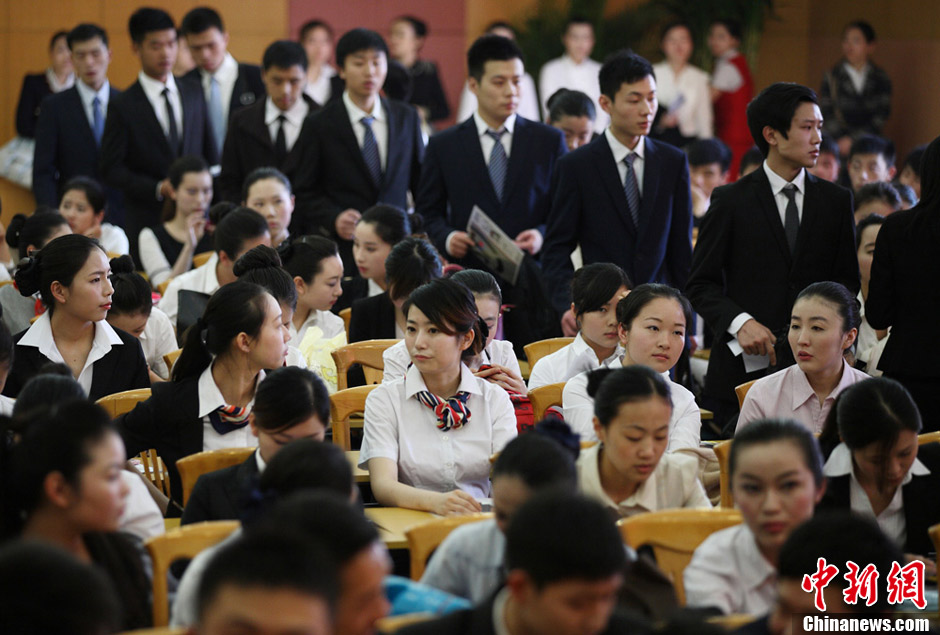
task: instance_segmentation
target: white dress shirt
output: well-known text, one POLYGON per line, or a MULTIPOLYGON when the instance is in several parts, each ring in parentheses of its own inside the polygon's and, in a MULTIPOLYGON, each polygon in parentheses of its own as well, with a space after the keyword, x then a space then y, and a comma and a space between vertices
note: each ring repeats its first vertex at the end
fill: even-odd
POLYGON ((168 316, 159 308, 153 307, 149 318, 139 339, 148 365, 149 369, 165 380, 169 378, 169 371, 164 360, 164 355, 179 349, 173 325, 168 316))
POLYGON ((600 93, 599 76, 601 64, 589 58, 578 64, 566 54, 546 63, 540 71, 539 85, 543 111, 548 112, 547 101, 558 90, 562 88, 581 91, 586 94, 595 102, 597 115, 596 126, 598 130, 606 127, 609 122, 609 116, 601 108, 599 102, 600 93))
MULTIPOLYGON (((203 421, 203 451, 207 451, 228 448, 257 447, 257 438, 251 433, 251 426, 247 425, 223 435, 219 434, 212 425, 209 419, 209 415, 220 407, 227 405, 212 375, 212 363, 199 376, 197 387, 199 403, 198 417, 203 421)), ((255 391, 265 375, 264 371, 260 371, 256 380, 255 391)), ((250 413, 254 402, 253 396, 247 407, 250 413)))
MULTIPOLYGON (((701 413, 693 394, 683 386, 672 381, 666 372, 661 374, 671 389, 672 411, 669 424, 667 453, 682 448, 699 448, 701 440, 701 413)), ((567 381, 563 391, 563 408, 565 421, 576 433, 580 434, 582 440, 598 440, 593 426, 594 408, 594 400, 587 392, 589 370, 578 374, 567 381)), ((612 359, 604 365, 608 368, 615 369, 623 367, 621 359, 612 359)))
MULTIPOLYGON (((101 320, 94 323, 95 331, 92 346, 87 356, 83 367, 77 380, 87 395, 90 391, 93 379, 93 364, 109 353, 113 346, 123 345, 123 341, 106 320, 101 320)), ((37 348, 41 354, 54 363, 65 363, 64 359, 56 345, 52 331, 50 314, 47 310, 29 328, 17 344, 18 346, 31 347, 37 348)))
POLYGON ((101 228, 101 235, 98 239, 100 246, 107 252, 126 256, 129 252, 129 242, 126 234, 122 228, 113 225, 109 223, 102 223, 101 228))
POLYGON ((686 137, 709 138, 713 137, 713 113, 709 87, 709 75, 696 66, 686 65, 677 76, 669 62, 664 61, 653 65, 656 79, 657 93, 661 108, 677 115, 679 132, 686 137), (677 108, 673 105, 681 98, 681 103, 677 108))
POLYGON ((183 112, 181 98, 178 87, 172 73, 168 74, 165 84, 148 76, 140 70, 138 79, 162 129, 165 135, 169 138, 169 120, 167 116, 166 103, 162 93, 165 88, 169 89, 169 99, 173 108, 179 139, 182 140, 184 132, 183 127, 183 112))
POLYGON ((289 331, 291 338, 290 345, 294 347, 299 347, 310 327, 315 326, 319 327, 323 333, 324 338, 329 339, 334 337, 345 330, 345 323, 342 318, 328 311, 312 310, 299 329, 295 327, 292 320, 289 326, 289 331))
MULTIPOLYGON (((517 113, 524 118, 533 121, 541 121, 540 108, 535 83, 530 74, 525 73, 521 81, 521 91, 517 113)), ((465 81, 461 95, 456 117, 458 123, 465 121, 477 110, 478 104, 477 97, 470 91, 469 81, 465 81)))
POLYGON ((271 98, 267 96, 265 108, 265 122, 269 131, 272 144, 276 142, 277 133, 280 126, 277 118, 281 115, 285 115, 284 128, 286 148, 290 153, 300 133, 304 121, 309 112, 309 106, 305 100, 300 97, 289 110, 283 111, 274 104, 271 98))
POLYGON ((120 530, 131 534, 143 541, 165 533, 165 526, 163 514, 151 495, 146 485, 139 475, 121 469, 120 477, 128 487, 128 493, 124 500, 125 506, 119 522, 120 530))
POLYGON ((864 85, 870 70, 870 65, 866 64, 861 70, 857 69, 847 61, 842 64, 844 69, 848 75, 853 86, 857 94, 861 95, 864 89, 864 85))
POLYGON ((587 343, 579 332, 571 343, 554 352, 539 359, 531 369, 528 384, 529 391, 544 385, 565 382, 582 372, 599 368, 612 360, 620 360, 623 355, 623 348, 618 344, 613 354, 607 358, 599 361, 594 351, 587 343))
POLYGON ((344 91, 342 98, 354 133, 360 150, 363 146, 365 137, 365 124, 361 121, 363 117, 370 116, 374 118, 371 126, 377 143, 382 171, 385 172, 388 154, 389 125, 387 116, 382 107, 381 99, 376 97, 371 113, 365 112, 356 105, 349 96, 348 91, 344 91))
POLYGON ((713 87, 724 92, 733 92, 738 90, 742 86, 744 81, 743 77, 738 69, 730 60, 739 54, 736 49, 732 49, 721 56, 716 60, 711 81, 713 87))
POLYGON ((639 140, 635 148, 631 149, 624 145, 615 137, 609 127, 604 133, 614 157, 620 179, 621 184, 625 183, 627 171, 627 167, 624 161, 630 153, 638 154, 634 161, 633 166, 637 181, 638 191, 642 198, 644 188, 643 184, 645 157, 645 136, 640 136, 639 140))
POLYGON ((214 74, 201 69, 199 71, 201 82, 207 107, 211 100, 211 83, 214 76, 219 85, 221 101, 223 124, 228 122, 230 110, 230 105, 238 75, 238 63, 230 53, 226 53, 224 59, 214 74))
POLYGON ((168 316, 172 323, 176 322, 178 312, 179 290, 190 290, 212 295, 220 286, 216 273, 216 267, 218 263, 218 253, 214 252, 207 262, 200 266, 176 277, 171 281, 157 306, 168 316))
POLYGON ((321 69, 320 73, 317 80, 313 82, 308 81, 305 87, 304 92, 316 102, 319 106, 324 106, 330 98, 332 93, 331 88, 331 78, 337 74, 334 68, 326 63, 321 69))
MULTIPOLYGON (((488 168, 491 154, 496 141, 486 132, 492 130, 479 114, 476 110, 473 115, 474 120, 477 130, 485 163, 488 168)), ((511 156, 512 140, 516 115, 512 113, 504 122, 500 129, 506 132, 500 137, 500 141, 504 149, 507 159, 511 156)))
POLYGON ((420 582, 454 595, 468 599, 475 605, 484 602, 499 586, 501 581, 506 540, 504 534, 499 530, 495 518, 463 525, 451 532, 434 552, 420 582))
POLYGON ((398 463, 398 479, 401 483, 421 489, 439 492, 448 492, 459 488, 478 499, 489 498, 491 494, 489 457, 500 451, 517 433, 514 409, 508 395, 503 389, 473 375, 467 366, 462 365, 458 390, 470 393, 466 404, 471 414, 467 425, 444 432, 438 429, 434 412, 415 398, 416 392, 428 390, 419 370, 413 365, 403 378, 377 387, 367 397, 364 416, 364 433, 360 454, 360 467, 366 469, 371 458, 386 458, 398 463))
MULTIPOLYGON (((404 339, 383 351, 383 358, 384 366, 382 383, 387 383, 404 377, 412 361, 404 339)), ((483 350, 481 363, 507 367, 521 377, 521 371, 511 342, 503 340, 494 340, 483 350)), ((471 366, 471 370, 477 370, 471 366)))
POLYGON ((616 516, 622 518, 642 513, 668 509, 685 508, 712 509, 699 478, 698 458, 683 454, 663 454, 659 462, 646 481, 640 484, 634 494, 621 501, 614 501, 603 488, 600 478, 599 461, 602 445, 598 445, 582 450, 576 464, 580 493, 601 503, 616 516))
POLYGON ((94 130, 94 107, 93 102, 96 96, 99 100, 99 104, 103 122, 106 118, 108 105, 110 96, 110 85, 107 78, 97 92, 82 81, 77 81, 75 85, 82 104, 85 115, 91 129, 94 130))

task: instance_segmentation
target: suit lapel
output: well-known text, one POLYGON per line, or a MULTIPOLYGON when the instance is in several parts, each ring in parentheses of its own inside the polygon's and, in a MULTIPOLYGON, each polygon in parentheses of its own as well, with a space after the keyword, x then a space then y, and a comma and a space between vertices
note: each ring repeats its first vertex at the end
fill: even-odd
POLYGON ((500 203, 496 195, 484 157, 474 117, 472 116, 460 125, 459 133, 464 147, 464 156, 468 157, 469 165, 467 166, 473 178, 477 180, 480 197, 479 203, 481 208, 496 210, 500 209, 500 203))
POLYGON ((133 94, 134 100, 138 102, 134 110, 139 113, 144 113, 137 120, 150 129, 150 133, 147 136, 160 139, 165 152, 174 156, 176 153, 171 150, 168 138, 158 120, 153 106, 147 97, 142 87, 138 81, 127 91, 133 94))
POLYGON ((792 257, 781 220, 779 211, 769 181, 762 165, 761 167, 754 171, 755 177, 753 185, 759 208, 770 228, 779 249, 785 257, 788 268, 792 265, 792 257))
POLYGON ((640 226, 637 230, 638 239, 642 240, 656 212, 655 207, 659 182, 658 173, 660 167, 658 154, 659 150, 656 144, 647 137, 644 141, 644 150, 643 165, 644 169, 643 184, 639 217, 640 226))
POLYGON ((265 122, 266 110, 266 102, 261 102, 260 106, 252 106, 256 110, 252 114, 248 129, 251 135, 257 139, 263 146, 273 152, 274 148, 273 143, 270 136, 270 132, 265 122))
POLYGON ((600 178, 604 185, 618 215, 632 238, 636 237, 636 230, 628 209, 623 183, 611 149, 605 134, 601 133, 591 144, 592 151, 596 153, 596 158, 594 162, 598 169, 600 178))
POLYGON ((531 151, 530 136, 531 128, 530 123, 522 117, 517 116, 516 118, 507 170, 506 178, 504 183, 502 204, 505 205, 508 201, 511 193, 526 166, 532 165, 530 159, 531 151))

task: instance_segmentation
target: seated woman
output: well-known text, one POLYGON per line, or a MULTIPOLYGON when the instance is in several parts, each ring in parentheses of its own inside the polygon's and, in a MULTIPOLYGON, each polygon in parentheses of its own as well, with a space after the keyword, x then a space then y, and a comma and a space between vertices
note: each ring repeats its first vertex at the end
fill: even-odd
POLYGON ((213 249, 212 237, 206 230, 207 213, 213 197, 213 183, 207 163, 199 156, 186 155, 171 163, 167 177, 171 187, 170 198, 165 201, 160 225, 141 230, 139 237, 139 249, 141 264, 155 290, 165 280, 181 275, 191 269, 193 255, 213 249))
POLYGON ((828 456, 824 469, 828 482, 826 493, 820 504, 819 509, 843 508, 875 520, 884 533, 908 554, 916 554, 923 557, 934 551, 927 529, 940 521, 940 501, 936 494, 940 485, 940 445, 933 443, 918 446, 918 434, 922 428, 921 416, 909 393, 901 384, 886 378, 865 380, 848 388, 838 397, 829 414, 819 442, 828 456))
POLYGON ((808 286, 798 296, 793 307, 788 339, 796 364, 756 381, 747 393, 737 423, 738 431, 755 420, 763 418, 782 418, 797 420, 813 433, 820 433, 833 402, 842 390, 869 377, 863 372, 852 368, 844 358, 844 353, 855 341, 860 320, 858 300, 842 285, 835 282, 818 282, 808 286))
POLYGON ((151 397, 117 419, 129 457, 153 447, 164 460, 170 473, 172 498, 182 502, 182 488, 175 465, 178 459, 202 451, 233 447, 251 447, 255 444, 248 422, 258 385, 264 377, 264 369, 280 368, 286 359, 288 336, 277 301, 259 285, 238 281, 221 288, 211 296, 202 317, 185 333, 183 350, 173 368, 170 382, 154 384, 151 397))
POLYGON ((792 420, 759 420, 740 432, 733 441, 729 460, 730 482, 736 508, 740 510, 745 523, 713 533, 696 550, 683 575, 687 607, 718 609, 723 614, 748 614, 761 617, 773 609, 777 586, 777 570, 780 550, 793 530, 811 517, 825 490, 819 444, 807 429, 792 420))
POLYGON ((271 167, 262 167, 254 170, 246 176, 242 191, 242 205, 256 211, 266 219, 271 237, 271 246, 276 247, 289 240, 289 227, 293 213, 295 200, 289 179, 278 169, 271 167))
POLYGON ((15 397, 26 382, 48 362, 65 363, 92 401, 122 391, 151 386, 146 363, 139 341, 131 335, 111 327, 105 319, 111 307, 113 290, 110 281, 110 265, 106 255, 95 240, 81 235, 73 234, 56 238, 22 262, 14 277, 19 291, 23 296, 31 296, 38 291, 47 310, 27 330, 15 335, 16 346, 13 367, 3 390, 4 394, 15 397))
POLYGON ((258 440, 258 450, 241 464, 208 473, 198 479, 183 512, 182 524, 214 520, 239 520, 249 494, 270 461, 285 445, 297 439, 309 439, 323 441, 329 422, 330 401, 325 385, 318 377, 308 370, 294 367, 278 368, 268 374, 258 387, 249 421, 251 432, 258 440))
POLYGON ((632 285, 626 273, 619 267, 610 263, 593 263, 582 267, 575 272, 571 284, 572 305, 571 310, 578 322, 578 332, 572 343, 538 360, 532 368, 528 383, 529 390, 545 385, 567 381, 581 372, 596 369, 615 359, 619 359, 622 353, 619 343, 616 312, 617 302, 631 291, 632 285))
POLYGON ((91 178, 81 176, 70 179, 65 185, 59 206, 59 212, 67 221, 73 233, 84 235, 96 239, 104 250, 110 254, 124 255, 129 253, 129 241, 123 229, 108 223, 103 222, 106 210, 106 195, 101 185, 91 178))
POLYGON ((353 301, 348 341, 353 342, 375 339, 402 339, 405 334, 405 315, 402 310, 403 303, 415 289, 442 276, 442 264, 438 252, 428 241, 414 237, 407 237, 397 244, 391 251, 385 263, 387 283, 386 291, 378 295, 353 301))
POLYGON ((408 213, 391 205, 379 204, 365 211, 356 226, 353 237, 353 256, 359 273, 359 277, 351 277, 343 280, 343 294, 334 306, 332 311, 337 312, 352 305, 355 300, 379 295, 387 289, 386 261, 393 247, 410 235, 419 231, 420 215, 408 213))
MULTIPOLYGON (((501 291, 495 278, 486 271, 467 269, 452 274, 449 279, 464 285, 473 293, 478 314, 487 327, 488 334, 481 354, 472 359, 467 360, 466 364, 476 375, 502 387, 510 392, 525 395, 527 391, 526 386, 521 377, 521 370, 510 341, 494 339, 498 326, 501 313, 502 299, 501 291)), ((383 383, 404 377, 412 360, 404 340, 388 348, 383 354, 384 367, 383 376, 383 383)))
MULTIPOLYGON (((678 291, 666 285, 656 284, 642 284, 615 305, 618 329, 623 355, 621 359, 613 358, 604 364, 609 368, 628 367, 636 365, 646 366, 661 374, 670 389, 672 408, 669 424, 669 439, 667 451, 672 452, 680 448, 699 448, 701 435, 701 415, 693 394, 684 387, 670 380, 668 374, 677 362, 685 344, 686 325, 691 322, 691 308, 687 299, 678 291)), ((564 420, 585 440, 596 439, 594 419, 595 406, 588 389, 589 371, 574 376, 566 383, 563 393, 564 420)))
POLYGON ((403 309, 407 318, 406 345, 411 353, 413 364, 403 379, 378 386, 366 399, 364 435, 360 455, 360 467, 370 470, 372 489, 379 504, 436 512, 441 515, 472 513, 482 510, 479 500, 491 496, 489 457, 516 435, 516 420, 510 398, 504 390, 472 374, 463 361, 479 354, 483 348, 486 328, 478 316, 472 295, 466 287, 449 280, 437 280, 417 288, 405 302, 403 309))
POLYGON ((872 376, 881 376, 881 371, 876 368, 876 364, 871 364, 873 356, 877 359, 887 343, 888 330, 876 330, 871 327, 865 316, 864 305, 868 298, 869 284, 871 277, 871 268, 874 256, 875 241, 886 218, 879 214, 871 214, 857 224, 856 231, 856 239, 857 255, 859 266, 861 287, 857 297, 861 306, 855 357, 856 361, 856 366, 872 376))
POLYGON ((317 236, 304 236, 295 239, 287 245, 282 245, 278 251, 286 271, 293 279, 297 301, 289 326, 292 347, 299 347, 310 327, 318 327, 328 340, 345 331, 344 321, 329 310, 343 293, 342 283, 343 267, 336 243, 326 238, 317 236))
POLYGON ((150 581, 144 571, 138 546, 130 537, 117 531, 129 488, 121 476, 125 456, 123 445, 106 412, 96 405, 73 400, 52 409, 47 408, 16 421, 4 430, 4 439, 11 430, 20 437, 12 447, 3 468, 4 509, 3 528, 5 535, 50 543, 67 551, 83 562, 95 564, 110 578, 119 597, 124 613, 123 630, 151 626, 152 616, 149 603, 150 581))
POLYGON ((111 283, 114 291, 111 300, 111 305, 106 318, 109 324, 115 328, 125 331, 139 340, 148 368, 151 382, 166 381, 170 376, 163 356, 178 349, 177 341, 173 326, 166 314, 153 305, 151 286, 142 276, 136 273, 133 261, 130 256, 125 255, 111 260, 111 283))
MULTIPOLYGON (((43 247, 52 240, 60 236, 72 233, 67 221, 56 211, 51 208, 40 207, 32 215, 16 214, 11 220, 6 231, 6 243, 18 252, 18 259, 25 258, 43 247)), ((33 318, 39 315, 45 310, 38 294, 24 297, 14 285, 0 286, 0 306, 2 306, 2 320, 14 335, 30 327, 33 318)), ((7 269, 0 266, 0 278, 7 269)))
POLYGON ((669 442, 672 407, 670 382, 646 366, 634 365, 626 368, 593 370, 588 379, 588 393, 593 397, 595 434, 600 443, 582 451, 577 464, 581 492, 605 505, 613 515, 621 518, 645 512, 676 508, 712 508, 698 477, 698 460, 691 456, 665 453, 669 442))

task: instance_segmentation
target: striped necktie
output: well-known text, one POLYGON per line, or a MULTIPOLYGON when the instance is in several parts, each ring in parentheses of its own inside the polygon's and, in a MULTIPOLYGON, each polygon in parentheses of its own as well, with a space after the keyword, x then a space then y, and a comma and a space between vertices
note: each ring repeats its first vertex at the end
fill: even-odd
POLYGON ((634 162, 638 155, 632 151, 624 160, 627 169, 624 183, 624 187, 629 211, 635 228, 639 230, 639 225, 640 197, 636 175, 634 168, 634 162))
POLYGON ((460 391, 454 396, 445 400, 428 391, 420 391, 415 395, 419 402, 432 409, 438 421, 437 428, 443 432, 462 427, 468 423, 471 413, 466 404, 470 394, 465 391, 460 391))
POLYGON ((371 116, 367 116, 360 119, 364 127, 364 136, 362 150, 364 160, 375 185, 380 187, 382 178, 380 155, 377 142, 372 126, 375 118, 371 116))
POLYGON ((488 130, 485 132, 494 140, 494 144, 490 154, 488 169, 494 189, 498 199, 502 202, 504 187, 508 164, 508 160, 501 138, 507 131, 504 129, 496 131, 488 130))

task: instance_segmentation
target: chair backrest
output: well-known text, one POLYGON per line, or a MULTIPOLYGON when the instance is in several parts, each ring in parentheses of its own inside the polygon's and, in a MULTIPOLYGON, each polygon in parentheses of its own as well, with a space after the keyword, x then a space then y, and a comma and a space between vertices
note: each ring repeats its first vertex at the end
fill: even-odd
POLYGON ((359 414, 364 412, 366 398, 371 391, 377 387, 376 385, 368 385, 349 388, 337 392, 330 396, 331 421, 333 442, 346 451, 351 450, 351 442, 350 427, 361 428, 364 422, 361 418, 353 419, 353 415, 359 414))
POLYGON ((216 450, 199 452, 182 458, 175 463, 179 473, 183 491, 183 505, 185 506, 198 478, 203 474, 241 463, 245 461, 257 448, 249 447, 247 448, 228 448, 216 450))
POLYGON ((731 490, 729 466, 730 451, 733 440, 726 440, 714 445, 713 449, 718 460, 720 473, 719 479, 720 489, 720 508, 732 509, 734 506, 733 498, 731 490))
POLYGON ((532 405, 534 416, 534 420, 537 422, 544 418, 546 410, 553 406, 562 406, 562 393, 566 382, 559 382, 540 386, 528 392, 528 396, 532 405))
POLYGON ((620 520, 618 526, 625 543, 636 549, 644 545, 652 546, 658 567, 671 579, 680 604, 686 604, 682 573, 690 561, 695 550, 711 533, 742 523, 740 511, 720 509, 707 510, 689 509, 676 509, 641 514, 620 520))
POLYGON ((940 431, 935 431, 918 435, 918 444, 921 445, 927 444, 929 443, 940 442, 940 431))
POLYGON ((167 572, 172 563, 182 558, 191 559, 203 550, 223 540, 239 527, 239 521, 210 521, 189 525, 171 530, 162 535, 149 539, 145 544, 152 561, 153 575, 153 622, 155 627, 166 626, 169 620, 169 611, 167 581, 167 572))
POLYGON ((349 341, 350 326, 351 318, 351 307, 347 307, 347 308, 340 310, 338 314, 344 321, 344 326, 347 338, 347 341, 349 341))
POLYGON ((536 362, 543 357, 560 349, 570 344, 575 339, 572 337, 557 337, 533 342, 524 346, 524 351, 529 364, 530 369, 534 368, 536 362))
POLYGON ((162 295, 165 294, 167 288, 172 280, 172 278, 168 278, 159 284, 157 287, 158 292, 162 295))
POLYGON ((181 348, 170 352, 164 355, 163 358, 167 368, 167 372, 171 374, 173 367, 178 359, 182 351, 181 348))
POLYGON ((742 407, 747 393, 755 382, 757 380, 751 380, 735 387, 735 393, 738 399, 739 409, 742 407))
POLYGON ((151 388, 140 388, 119 392, 99 398, 96 403, 104 408, 113 418, 130 411, 135 407, 137 403, 149 399, 151 395, 151 388))
POLYGON ((213 250, 206 251, 193 255, 193 268, 199 267, 203 265, 210 259, 214 252, 213 250))
POLYGON ((384 368, 383 351, 400 341, 395 339, 377 339, 357 342, 340 347, 331 352, 337 371, 337 390, 345 390, 348 386, 347 370, 354 364, 362 365, 367 384, 381 383, 384 368))
POLYGON ((170 479, 164 462, 162 458, 158 456, 156 449, 149 449, 142 452, 138 455, 144 468, 143 475, 167 497, 171 497, 170 488, 170 479))
POLYGON ((408 543, 410 555, 410 575, 413 580, 420 580, 426 567, 427 562, 435 550, 452 531, 461 525, 486 520, 493 518, 493 514, 490 512, 448 517, 439 519, 410 528, 405 533, 408 543))

